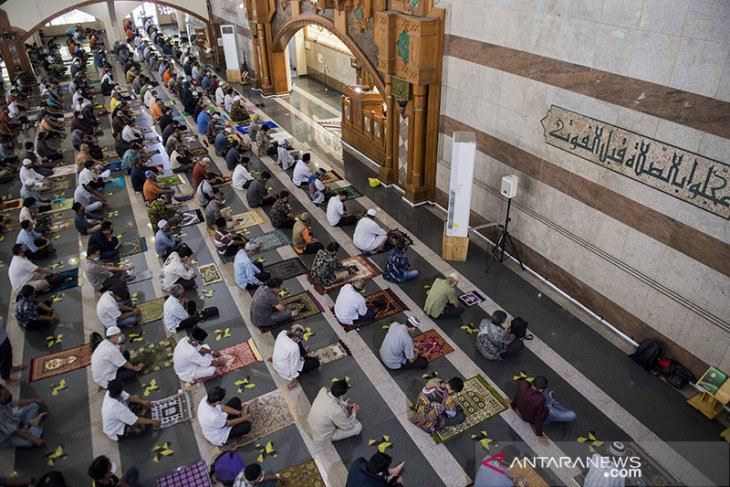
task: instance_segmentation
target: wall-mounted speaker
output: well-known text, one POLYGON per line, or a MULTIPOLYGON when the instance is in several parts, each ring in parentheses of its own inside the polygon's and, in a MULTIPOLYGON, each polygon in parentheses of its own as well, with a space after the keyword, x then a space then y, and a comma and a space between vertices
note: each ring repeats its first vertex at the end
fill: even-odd
POLYGON ((508 198, 514 198, 517 194, 518 179, 517 175, 510 175, 502 177, 501 189, 500 191, 502 195, 508 198))

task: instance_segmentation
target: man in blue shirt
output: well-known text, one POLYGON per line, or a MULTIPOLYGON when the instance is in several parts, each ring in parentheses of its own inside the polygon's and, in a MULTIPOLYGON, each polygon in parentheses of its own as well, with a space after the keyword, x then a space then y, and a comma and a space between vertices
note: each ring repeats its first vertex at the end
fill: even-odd
POLYGON ((199 114, 196 121, 198 128, 199 134, 206 134, 207 128, 208 128, 208 124, 211 120, 211 116, 206 110, 202 110, 199 114))
POLYGON ((218 132, 214 140, 215 154, 222 157, 227 155, 228 149, 232 146, 228 138, 229 133, 230 129, 223 129, 218 132))
POLYGON ((263 271, 261 263, 255 263, 251 260, 251 256, 257 251, 258 245, 253 242, 247 242, 245 247, 237 252, 234 262, 234 268, 236 284, 242 289, 254 289, 261 285, 270 278, 269 273, 263 271))
POLYGON ((416 316, 410 317, 405 325, 397 322, 392 323, 380 348, 379 352, 381 359, 389 369, 425 369, 428 365, 428 360, 415 351, 411 335, 419 330, 420 321, 416 316))
POLYGON ((180 244, 180 239, 172 234, 171 228, 167 221, 163 219, 158 222, 158 230, 155 235, 155 249, 159 257, 163 260, 167 258, 170 253, 174 251, 176 247, 180 244))

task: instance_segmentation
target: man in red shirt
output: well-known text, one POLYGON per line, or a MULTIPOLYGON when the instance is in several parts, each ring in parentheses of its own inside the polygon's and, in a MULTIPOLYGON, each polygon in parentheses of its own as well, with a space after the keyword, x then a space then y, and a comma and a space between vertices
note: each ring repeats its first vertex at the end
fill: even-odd
POLYGON ((194 166, 192 172, 193 182, 193 186, 197 191, 197 188, 202 181, 206 179, 207 173, 207 169, 210 162, 209 158, 205 157, 198 161, 194 166))
POLYGON ((548 441, 542 430, 543 425, 553 422, 570 422, 576 419, 575 412, 565 407, 553 398, 554 391, 547 391, 548 380, 543 376, 537 376, 531 383, 523 379, 518 382, 517 391, 511 404, 512 408, 517 410, 523 420, 533 425, 539 442, 546 445, 548 441))

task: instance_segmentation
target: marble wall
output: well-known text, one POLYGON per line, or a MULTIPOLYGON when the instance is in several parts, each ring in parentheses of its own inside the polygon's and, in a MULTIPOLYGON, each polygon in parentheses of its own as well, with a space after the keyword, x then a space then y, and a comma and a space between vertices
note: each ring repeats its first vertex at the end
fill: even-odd
MULTIPOLYGON (((730 222, 669 195, 547 144, 540 121, 553 104, 727 164, 730 160, 730 3, 719 0, 552 0, 541 2, 523 0, 438 1, 447 11, 441 125, 437 188, 448 190, 452 130, 475 130, 479 137, 472 210, 489 220, 503 220, 506 205, 497 192, 502 175, 517 173, 521 179, 511 228, 515 237, 576 281, 565 290, 577 295, 584 285, 703 361, 730 371, 730 222)), ((621 330, 623 323, 611 323, 621 330)))

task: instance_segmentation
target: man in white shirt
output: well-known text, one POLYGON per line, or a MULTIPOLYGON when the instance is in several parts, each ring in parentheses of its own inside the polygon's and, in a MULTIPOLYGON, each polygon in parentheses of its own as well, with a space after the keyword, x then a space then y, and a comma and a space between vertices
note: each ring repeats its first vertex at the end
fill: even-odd
POLYGON ((115 378, 124 382, 128 382, 135 379, 137 373, 143 370, 145 364, 141 363, 134 365, 129 361, 129 352, 124 349, 125 336, 118 327, 114 326, 106 330, 106 339, 101 341, 91 356, 91 370, 93 379, 96 384, 103 388, 107 388, 108 382, 115 378))
POLYGON ((311 431, 312 437, 316 443, 333 442, 359 435, 362 430, 362 425, 356 416, 360 409, 358 404, 351 403, 343 397, 348 390, 348 383, 344 380, 337 380, 332 385, 329 392, 326 387, 321 388, 311 407, 307 420, 311 431))
POLYGON ((428 365, 428 360, 417 352, 414 348, 413 340, 411 335, 417 332, 420 326, 420 321, 416 316, 410 317, 405 325, 397 322, 392 322, 379 351, 380 357, 384 364, 390 369, 425 369, 428 365))
POLYGON ((157 94, 156 90, 147 88, 149 90, 145 93, 144 98, 144 104, 149 110, 156 101, 157 94))
POLYGON ((127 328, 135 326, 139 323, 142 314, 140 309, 133 307, 128 299, 128 293, 126 285, 116 285, 110 290, 103 293, 97 302, 96 308, 98 317, 101 322, 106 329, 113 327, 127 328))
POLYGON ((54 275, 58 274, 49 269, 37 266, 26 257, 27 249, 24 244, 15 244, 12 249, 13 255, 8 270, 8 275, 12 287, 17 293, 25 284, 30 285, 38 292, 45 292, 50 289, 50 285, 45 276, 54 275))
POLYGON ((251 428, 250 415, 248 411, 248 406, 242 407, 240 398, 234 397, 225 404, 222 404, 226 391, 220 387, 213 387, 200 403, 197 412, 197 417, 204 437, 213 445, 220 446, 231 440, 250 433, 251 428))
POLYGON ((300 186, 306 185, 308 183, 308 179, 313 175, 308 165, 310 161, 310 154, 306 152, 302 157, 296 164, 294 168, 292 179, 295 185, 300 186))
POLYGON ((232 174, 232 185, 235 190, 241 191, 248 188, 254 178, 248 170, 247 165, 250 159, 244 155, 239 160, 232 174))
POLYGON ((81 92, 81 87, 77 85, 75 89, 74 93, 72 97, 72 104, 73 110, 79 112, 82 110, 81 103, 84 98, 81 92))
POLYGON ((298 385, 297 376, 307 373, 319 367, 319 359, 307 356, 308 351, 301 343, 305 330, 302 325, 296 324, 291 326, 288 330, 283 330, 277 335, 272 356, 272 363, 274 368, 281 377, 289 381, 288 387, 289 391, 293 389, 298 385))
POLYGON ((215 92, 215 100, 216 104, 220 106, 220 105, 224 104, 225 98, 224 84, 220 83, 215 92))
POLYGON ((124 391, 123 382, 117 379, 112 379, 108 384, 108 388, 103 400, 101 411, 103 431, 113 442, 142 433, 148 424, 158 428, 161 421, 145 417, 151 407, 151 402, 130 394, 124 391))
POLYGON ((132 143, 137 142, 141 142, 143 137, 140 131, 134 128, 130 124, 126 124, 122 131, 122 138, 125 142, 132 143))
POLYGON ((19 178, 23 186, 34 191, 41 191, 48 188, 48 185, 44 183, 44 176, 35 171, 32 166, 33 164, 31 160, 26 158, 22 162, 22 166, 19 172, 19 178))
POLYGON ((221 358, 219 352, 212 352, 209 346, 203 343, 209 334, 204 330, 196 327, 192 331, 191 335, 178 341, 173 353, 173 363, 174 369, 181 381, 188 382, 209 380, 215 377, 217 368, 222 367, 228 362, 225 358, 221 358))
POLYGON ((101 196, 90 187, 89 183, 80 183, 76 188, 74 192, 74 201, 80 203, 85 209, 86 213, 95 215, 99 214, 105 205, 104 201, 100 200, 101 196))
POLYGON ((371 208, 367 212, 365 217, 361 218, 357 224, 353 237, 353 244, 366 255, 371 255, 380 252, 390 250, 393 246, 387 242, 387 231, 383 230, 374 220, 377 210, 371 208))
POLYGON ((224 98, 224 107, 227 114, 230 115, 231 107, 232 109, 233 99, 233 90, 229 87, 226 94, 224 98))
POLYGON ((342 287, 337 297, 334 309, 337 320, 344 325, 351 325, 372 320, 376 317, 376 312, 368 307, 365 299, 362 294, 365 285, 363 281, 358 279, 351 284, 347 284, 342 287))
POLYGON ((185 295, 185 289, 179 284, 174 284, 170 289, 170 295, 165 301, 163 308, 163 321, 166 328, 173 333, 194 327, 200 320, 197 311, 197 304, 193 301, 188 301, 185 295))
POLYGON ((348 213, 345 209, 344 202, 348 197, 347 193, 343 191, 334 196, 329 199, 326 212, 328 223, 332 226, 342 226, 357 224, 357 217, 348 213))
POLYGON ((281 166, 283 170, 287 170, 294 164, 295 160, 287 148, 284 144, 279 144, 277 150, 277 163, 281 166))

